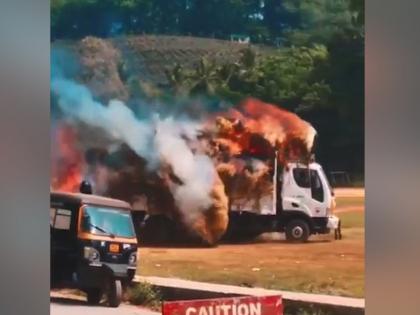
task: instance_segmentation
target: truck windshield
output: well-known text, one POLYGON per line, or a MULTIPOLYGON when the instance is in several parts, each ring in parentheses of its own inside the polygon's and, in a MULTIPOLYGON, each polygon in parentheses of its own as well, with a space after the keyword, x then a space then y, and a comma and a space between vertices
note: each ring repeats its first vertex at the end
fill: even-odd
POLYGON ((121 209, 92 206, 84 206, 82 214, 82 231, 92 233, 92 234, 107 235, 113 237, 119 236, 120 237, 132 238, 136 236, 135 233, 130 212, 121 209))

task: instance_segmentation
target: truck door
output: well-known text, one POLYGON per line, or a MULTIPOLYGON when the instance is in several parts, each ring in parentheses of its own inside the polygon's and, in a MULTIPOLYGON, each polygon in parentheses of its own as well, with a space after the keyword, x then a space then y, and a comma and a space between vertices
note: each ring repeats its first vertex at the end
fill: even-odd
POLYGON ((311 192, 311 206, 313 213, 314 216, 326 216, 325 195, 325 191, 324 191, 322 182, 318 172, 316 169, 310 169, 311 192))
POLYGON ((310 209, 311 201, 311 192, 310 173, 309 169, 305 166, 293 165, 289 165, 288 171, 285 168, 283 175, 282 200, 283 208, 285 210, 291 210, 302 211, 306 214, 311 215, 310 209))

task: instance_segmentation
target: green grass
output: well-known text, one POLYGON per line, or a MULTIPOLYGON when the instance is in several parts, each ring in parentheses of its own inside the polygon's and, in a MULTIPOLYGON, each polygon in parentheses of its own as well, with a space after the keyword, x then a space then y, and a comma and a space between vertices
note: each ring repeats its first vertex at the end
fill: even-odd
POLYGON ((337 215, 341 220, 341 225, 343 229, 348 228, 364 228, 365 224, 365 213, 362 211, 351 211, 353 212, 349 212, 337 213, 337 215))
POLYGON ((172 277, 214 283, 228 284, 251 287, 259 287, 300 292, 317 293, 355 297, 364 297, 364 269, 365 249, 364 245, 365 227, 364 197, 337 197, 337 216, 341 218, 343 239, 339 241, 334 241, 332 235, 326 236, 314 236, 308 244, 289 244, 281 240, 237 245, 229 244, 224 244, 214 248, 146 248, 140 249, 143 258, 138 270, 139 274, 146 276, 172 277))
POLYGON ((336 214, 342 221, 342 228, 364 228, 365 224, 365 212, 360 210, 361 207, 364 207, 364 197, 339 197, 336 199, 337 209, 338 210, 345 208, 350 208, 355 207, 354 211, 337 212, 336 214))
POLYGON ((127 298, 130 303, 136 305, 140 305, 148 307, 157 311, 160 307, 162 298, 160 292, 156 289, 150 284, 145 282, 139 282, 128 288, 127 294, 127 298))
POLYGON ((342 228, 343 240, 333 241, 331 236, 314 237, 308 244, 289 244, 283 241, 276 241, 234 245, 230 244, 221 245, 216 248, 146 248, 140 249, 143 258, 138 269, 139 274, 147 276, 174 277, 184 279, 214 283, 229 284, 250 287, 258 287, 299 292, 316 293, 356 297, 364 297, 364 212, 360 211, 337 213, 343 219, 342 228))

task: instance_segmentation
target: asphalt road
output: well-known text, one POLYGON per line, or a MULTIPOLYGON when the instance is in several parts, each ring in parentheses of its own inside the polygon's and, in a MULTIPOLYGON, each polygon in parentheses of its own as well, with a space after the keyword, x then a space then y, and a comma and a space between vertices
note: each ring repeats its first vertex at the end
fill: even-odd
POLYGON ((80 299, 72 297, 50 297, 50 315, 81 315, 79 314, 88 315, 155 315, 159 315, 160 313, 151 311, 143 308, 125 304, 121 304, 118 308, 111 308, 104 305, 94 306, 89 305, 84 301, 80 299))

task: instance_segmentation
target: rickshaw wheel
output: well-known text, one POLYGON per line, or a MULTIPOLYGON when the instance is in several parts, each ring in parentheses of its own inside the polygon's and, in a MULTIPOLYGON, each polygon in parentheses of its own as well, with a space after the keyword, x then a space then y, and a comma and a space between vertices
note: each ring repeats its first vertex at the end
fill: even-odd
POLYGON ((110 281, 108 290, 107 295, 108 302, 110 307, 117 307, 120 305, 122 298, 122 285, 120 280, 119 280, 114 279, 110 281))
POLYGON ((91 289, 86 290, 88 304, 95 305, 99 304, 101 300, 102 296, 102 291, 99 289, 95 288, 91 288, 91 289))

